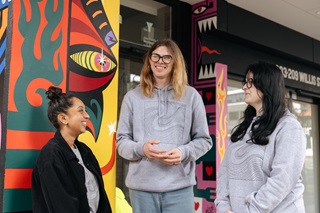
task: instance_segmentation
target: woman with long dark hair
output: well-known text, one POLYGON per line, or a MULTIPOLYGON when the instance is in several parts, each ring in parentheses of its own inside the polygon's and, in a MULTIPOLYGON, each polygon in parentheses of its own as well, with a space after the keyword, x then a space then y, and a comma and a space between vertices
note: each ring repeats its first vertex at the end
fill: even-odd
POLYGON ((301 174, 305 158, 306 146, 306 138, 302 127, 295 117, 290 111, 290 101, 286 96, 286 92, 284 80, 281 70, 275 65, 269 63, 261 62, 248 66, 243 84, 243 88, 245 95, 245 101, 248 105, 244 112, 244 116, 242 122, 233 129, 230 142, 219 170, 217 188, 217 197, 215 202, 218 213, 256 213, 260 212, 271 213, 305 213, 303 197, 304 187, 301 174))

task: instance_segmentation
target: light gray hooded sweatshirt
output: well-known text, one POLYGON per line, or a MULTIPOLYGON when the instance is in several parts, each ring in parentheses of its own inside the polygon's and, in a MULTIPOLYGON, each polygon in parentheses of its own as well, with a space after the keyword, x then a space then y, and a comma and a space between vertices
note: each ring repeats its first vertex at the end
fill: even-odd
POLYGON ((170 84, 161 89, 155 88, 154 94, 150 97, 143 96, 140 85, 126 94, 122 103, 117 132, 117 149, 120 156, 130 161, 128 173, 126 179, 126 184, 128 188, 138 190, 153 192, 163 192, 175 190, 194 185, 196 184, 195 173, 196 160, 207 152, 212 146, 212 140, 209 134, 205 110, 202 98, 198 92, 193 88, 188 86, 184 97, 178 101, 174 99, 174 91, 170 84), (159 140, 161 144, 155 145, 156 148, 168 150, 175 148, 179 148, 182 154, 182 160, 181 164, 174 166, 168 165, 156 160, 147 160, 143 151, 143 144, 149 140, 159 140))
POLYGON ((250 138, 252 124, 258 117, 254 118, 243 139, 235 143, 231 142, 228 147, 218 173, 217 192, 217 197, 215 201, 218 213, 223 213, 227 210, 231 210, 235 213, 305 213, 303 197, 304 187, 301 174, 305 158, 306 148, 306 138, 303 129, 292 113, 287 110, 283 117, 279 121, 274 131, 269 137, 269 143, 265 146, 247 142, 250 138))

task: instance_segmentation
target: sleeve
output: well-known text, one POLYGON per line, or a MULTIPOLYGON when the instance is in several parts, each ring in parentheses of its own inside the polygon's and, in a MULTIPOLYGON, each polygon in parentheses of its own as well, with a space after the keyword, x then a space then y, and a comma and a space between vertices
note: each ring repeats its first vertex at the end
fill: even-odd
POLYGON ((133 108, 132 103, 130 100, 129 95, 132 93, 128 92, 125 96, 123 100, 120 113, 118 126, 116 136, 117 144, 117 148, 119 155, 125 159, 130 160, 138 160, 144 157, 143 148, 143 143, 141 142, 137 142, 133 140, 133 108))
POLYGON ((228 179, 227 169, 226 162, 227 160, 225 156, 219 168, 218 174, 217 187, 217 196, 214 202, 216 207, 217 213, 223 213, 228 210, 231 210, 230 200, 229 198, 228 179))
POLYGON ((51 163, 46 163, 43 168, 41 173, 39 173, 39 183, 40 183, 45 202, 46 202, 49 212, 70 213, 75 213, 79 212, 78 206, 80 206, 78 198, 74 195, 72 195, 66 191, 66 184, 73 184, 68 182, 63 178, 68 176, 66 172, 65 173, 65 169, 62 165, 64 164, 59 165, 51 163))
POLYGON ((182 153, 182 161, 195 161, 202 156, 212 148, 213 143, 209 133, 205 107, 204 106, 203 101, 199 93, 196 90, 195 92, 192 109, 192 121, 190 133, 191 138, 190 142, 184 145, 178 147, 182 153))
POLYGON ((261 212, 270 212, 280 204, 295 187, 301 177, 301 172, 303 167, 306 149, 306 138, 303 130, 297 120, 296 122, 287 123, 287 127, 282 130, 276 137, 274 147, 275 145, 275 152, 270 175, 266 182, 259 190, 248 195, 246 199, 248 207, 248 212, 252 213, 261 212))

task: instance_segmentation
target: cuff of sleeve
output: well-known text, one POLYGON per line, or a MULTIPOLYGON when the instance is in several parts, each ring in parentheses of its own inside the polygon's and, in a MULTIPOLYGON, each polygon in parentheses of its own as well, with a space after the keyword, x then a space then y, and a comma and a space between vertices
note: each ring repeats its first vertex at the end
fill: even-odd
POLYGON ((181 161, 184 161, 186 157, 183 147, 179 146, 181 147, 177 147, 180 151, 182 156, 181 157, 181 161))
POLYGON ((256 207, 255 205, 252 205, 256 203, 255 198, 256 192, 254 192, 250 194, 246 197, 247 203, 246 201, 247 205, 247 212, 254 213, 258 213, 260 212, 256 207))
POLYGON ((145 155, 143 151, 143 147, 144 143, 140 143, 142 142, 138 143, 137 142, 136 153, 137 155, 143 157, 145 157, 145 155))

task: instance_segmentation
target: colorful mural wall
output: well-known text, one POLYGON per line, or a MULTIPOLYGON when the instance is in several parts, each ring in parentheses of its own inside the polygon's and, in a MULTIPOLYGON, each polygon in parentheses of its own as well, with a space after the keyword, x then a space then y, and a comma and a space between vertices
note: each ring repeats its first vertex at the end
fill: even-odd
POLYGON ((5 108, 4 101, 3 103, 3 98, 6 97, 5 94, 4 88, 5 78, 4 73, 6 62, 6 58, 5 54, 6 52, 7 36, 8 14, 8 1, 5 1, 5 0, 0 2, 0 14, 1 18, 0 33, 0 212, 2 212, 3 200, 3 195, 4 173, 4 168, 5 152, 3 140, 4 134, 3 134, 5 126, 6 125, 2 122, 6 119, 6 114, 3 113, 5 108))
POLYGON ((202 39, 202 34, 216 29, 217 19, 217 0, 207 0, 193 5, 192 26, 192 47, 191 78, 191 85, 195 87, 202 96, 206 109, 210 135, 211 135, 214 145, 211 150, 199 159, 198 158, 196 172, 197 184, 194 189, 195 197, 195 212, 200 213, 216 213, 214 202, 216 195, 216 191, 217 183, 216 179, 220 163, 223 158, 228 138, 227 120, 228 122, 227 111, 227 65, 220 64, 216 57, 221 53, 213 47, 206 45, 202 39))
POLYGON ((115 132, 117 116, 118 62, 118 54, 119 16, 120 0, 99 0, 95 1, 81 0, 54 0, 32 1, 15 0, 10 3, 13 9, 9 12, 10 32, 7 36, 11 42, 8 46, 11 50, 6 56, 11 62, 4 68, 9 80, 8 98, 6 102, 8 109, 7 115, 7 128, 1 142, 6 144, 6 151, 3 212, 18 212, 31 210, 31 175, 33 166, 40 149, 54 135, 54 130, 48 120, 46 112, 48 100, 46 99, 45 92, 50 85, 60 86, 64 91, 71 92, 83 100, 90 116, 87 132, 81 135, 79 139, 84 142, 92 149, 99 161, 105 182, 105 187, 113 209, 115 205, 115 132))

